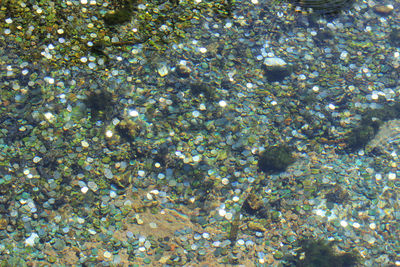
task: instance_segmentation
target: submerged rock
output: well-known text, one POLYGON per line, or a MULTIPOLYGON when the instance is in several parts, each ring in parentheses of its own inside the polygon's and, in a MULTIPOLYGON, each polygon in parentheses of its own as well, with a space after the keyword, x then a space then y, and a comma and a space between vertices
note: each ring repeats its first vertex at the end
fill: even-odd
POLYGON ((185 65, 181 64, 180 64, 175 67, 175 71, 180 78, 188 78, 190 75, 192 71, 193 70, 189 67, 185 65))
POLYGON ((290 75, 292 71, 292 67, 283 60, 283 59, 275 57, 270 57, 272 58, 266 58, 263 63, 264 74, 269 82, 279 82, 283 80, 286 77, 290 75))
POLYGON ((295 161, 292 155, 292 149, 285 145, 281 145, 277 146, 273 146, 266 149, 260 156, 258 162, 258 166, 260 170, 268 174, 272 174, 279 173, 285 171, 287 167, 295 161))
POLYGON ((378 15, 386 16, 391 14, 394 8, 392 5, 375 5, 373 9, 375 13, 380 14, 378 15))
POLYGON ((311 8, 315 13, 323 15, 327 15, 336 14, 345 9, 351 7, 354 1, 355 0, 295 0, 294 2, 298 5, 304 8, 311 8))
POLYGON ((390 34, 389 37, 390 42, 395 46, 400 46, 400 29, 393 29, 390 34))

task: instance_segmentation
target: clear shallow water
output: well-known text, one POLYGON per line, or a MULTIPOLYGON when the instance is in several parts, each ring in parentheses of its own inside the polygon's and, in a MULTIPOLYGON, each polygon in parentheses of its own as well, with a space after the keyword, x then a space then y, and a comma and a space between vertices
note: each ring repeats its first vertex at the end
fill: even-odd
POLYGON ((294 254, 298 241, 308 237, 336 240, 339 251, 357 250, 367 266, 397 264, 398 180, 398 130, 395 111, 380 117, 380 110, 388 110, 398 99, 398 4, 393 2, 393 10, 381 11, 372 3, 356 2, 353 7, 332 18, 313 17, 296 12, 285 3, 244 2, 235 4, 231 11, 213 11, 206 2, 196 4, 200 7, 191 17, 187 3, 177 8, 166 5, 138 6, 137 16, 121 25, 110 28, 101 19, 111 8, 103 3, 67 2, 2 7, 1 42, 2 181, 2 236, 10 245, 1 246, 1 253, 9 260, 11 255, 26 261, 74 264, 93 261, 100 264, 127 263, 160 265, 180 262, 189 266, 207 262, 276 265, 289 261, 283 256, 294 254), (284 172, 267 175, 259 171, 259 155, 272 145, 286 144, 293 148, 295 162, 284 172), (361 146, 349 147, 348 134, 364 123, 371 111, 383 122, 369 124, 372 135, 361 146), (228 242, 232 222, 238 212, 242 214, 234 248, 228 242), (284 68, 274 72, 264 65, 265 61, 283 63, 284 68), (249 195, 258 204, 245 209, 241 208, 249 195), (169 17, 161 15, 165 10, 178 15, 169 17))

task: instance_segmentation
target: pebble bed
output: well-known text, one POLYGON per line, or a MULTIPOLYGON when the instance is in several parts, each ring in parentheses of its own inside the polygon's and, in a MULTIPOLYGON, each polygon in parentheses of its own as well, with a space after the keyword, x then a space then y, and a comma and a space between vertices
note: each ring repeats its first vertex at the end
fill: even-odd
POLYGON ((387 5, 372 1, 359 1, 332 19, 321 17, 312 19, 302 10, 283 2, 237 1, 230 10, 206 1, 180 2, 177 8, 171 2, 138 4, 134 17, 120 25, 107 26, 102 18, 115 8, 116 1, 89 0, 73 1, 6 1, 0 7, 0 239, 0 260, 12 266, 80 265, 117 266, 213 266, 225 264, 240 264, 244 266, 283 266, 287 255, 296 255, 296 241, 309 237, 335 241, 338 252, 357 250, 364 266, 400 266, 400 168, 399 164, 400 124, 397 120, 387 122, 365 149, 346 152, 344 136, 361 121, 362 114, 367 110, 380 109, 400 99, 400 2, 387 5), (279 174, 267 175, 258 170, 257 162, 260 153, 274 144, 287 144, 294 148, 295 163, 279 174), (231 224, 253 182, 263 180, 258 198, 267 208, 266 214, 241 214, 238 236, 233 245, 229 239, 231 224), (291 71, 281 81, 269 81, 264 62, 291 66, 291 71), (177 15, 173 18, 161 15, 172 11, 177 15))

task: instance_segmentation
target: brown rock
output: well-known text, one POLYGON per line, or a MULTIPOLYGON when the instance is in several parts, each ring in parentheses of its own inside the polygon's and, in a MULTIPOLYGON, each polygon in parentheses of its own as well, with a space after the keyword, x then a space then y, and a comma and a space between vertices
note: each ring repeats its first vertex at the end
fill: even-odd
POLYGON ((189 77, 192 71, 191 68, 185 65, 180 64, 178 65, 177 65, 175 70, 179 77, 184 78, 185 78, 189 77))
POLYGON ((378 5, 374 6, 374 9, 373 9, 375 13, 380 14, 378 15, 386 16, 392 13, 393 9, 394 9, 392 5, 378 5))
POLYGON ((0 230, 4 230, 6 229, 8 224, 8 220, 5 218, 0 218, 0 230))

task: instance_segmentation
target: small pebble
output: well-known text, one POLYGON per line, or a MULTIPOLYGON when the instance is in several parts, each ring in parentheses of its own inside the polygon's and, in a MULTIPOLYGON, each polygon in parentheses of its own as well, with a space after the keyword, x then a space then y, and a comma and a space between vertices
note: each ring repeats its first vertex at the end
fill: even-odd
POLYGON ((103 254, 104 258, 109 259, 113 256, 112 255, 109 251, 105 251, 103 254))
POLYGON ((112 169, 107 168, 105 169, 104 170, 104 174, 107 179, 112 179, 114 176, 112 171, 110 170, 112 169))
POLYGON ((88 186, 92 191, 96 192, 98 189, 98 187, 96 183, 92 181, 90 181, 88 182, 88 186))
POLYGON ((35 242, 39 240, 39 235, 35 233, 32 233, 30 237, 28 237, 25 241, 25 246, 31 246, 31 247, 35 245, 35 242))
POLYGON ((157 69, 159 75, 162 77, 166 76, 167 74, 168 76, 169 71, 168 67, 166 65, 162 65, 159 69, 158 67, 158 71, 157 69))
POLYGON ((110 198, 115 198, 117 195, 115 191, 110 191, 109 196, 110 194, 110 198))

